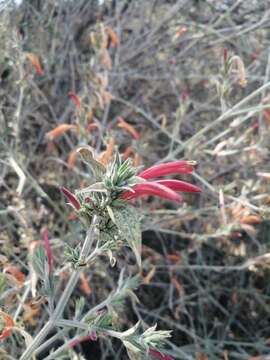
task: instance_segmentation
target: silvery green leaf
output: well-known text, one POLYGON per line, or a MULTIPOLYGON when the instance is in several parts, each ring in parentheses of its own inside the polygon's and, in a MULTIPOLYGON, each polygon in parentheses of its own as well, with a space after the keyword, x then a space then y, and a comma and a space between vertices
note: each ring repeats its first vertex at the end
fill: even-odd
POLYGON ((157 325, 156 323, 154 326, 150 327, 143 333, 144 337, 147 337, 147 335, 152 334, 154 332, 155 332, 157 325))
POLYGON ((114 293, 111 298, 111 305, 115 305, 121 303, 125 298, 130 297, 136 301, 137 301, 137 297, 136 296, 132 290, 136 289, 138 287, 139 281, 139 276, 130 277, 126 279, 123 278, 124 269, 122 269, 119 278, 117 290, 114 293))
POLYGON ((139 215, 137 211, 134 207, 130 206, 124 206, 126 207, 114 208, 113 207, 114 221, 116 225, 119 230, 120 235, 125 239, 133 251, 135 255, 139 267, 141 267, 141 249, 142 239, 141 234, 140 219, 139 215))
POLYGON ((113 211, 111 207, 109 206, 105 207, 107 208, 108 213, 110 217, 113 222, 114 223, 115 223, 115 219, 113 211))
POLYGON ((124 339, 137 333, 139 327, 141 322, 139 320, 134 326, 127 330, 123 332, 122 331, 121 338, 122 339, 124 339))
POLYGON ((142 360, 141 354, 139 349, 135 345, 128 341, 123 341, 123 343, 126 348, 128 356, 130 360, 142 360))
POLYGON ((66 244, 64 251, 65 258, 67 262, 69 262, 74 265, 77 264, 80 258, 80 254, 81 248, 80 250, 80 245, 78 245, 74 248, 73 248, 66 244))
POLYGON ((117 289, 119 292, 128 290, 132 290, 136 289, 139 285, 140 281, 140 279, 138 275, 131 277, 130 277, 126 279, 122 278, 121 280, 121 275, 125 272, 121 272, 120 275, 118 283, 118 287, 117 289))
POLYGON ((85 306, 85 299, 84 297, 80 297, 80 298, 76 300, 75 305, 75 314, 74 318, 77 319, 78 319, 78 317, 82 314, 84 306, 85 306))
POLYGON ((33 255, 31 259, 34 270, 40 278, 44 280, 46 276, 47 274, 48 276, 48 270, 47 257, 45 251, 45 249, 41 246, 40 246, 36 248, 33 255))
POLYGON ((151 346, 159 345, 163 343, 165 339, 171 337, 171 331, 165 330, 156 330, 156 326, 158 325, 154 325, 154 326, 147 329, 142 335, 143 338, 145 343, 148 345, 153 345, 151 346))
POLYGON ((80 190, 77 190, 75 194, 81 194, 95 192, 107 192, 107 191, 104 186, 102 182, 98 182, 96 183, 91 185, 87 187, 80 190))

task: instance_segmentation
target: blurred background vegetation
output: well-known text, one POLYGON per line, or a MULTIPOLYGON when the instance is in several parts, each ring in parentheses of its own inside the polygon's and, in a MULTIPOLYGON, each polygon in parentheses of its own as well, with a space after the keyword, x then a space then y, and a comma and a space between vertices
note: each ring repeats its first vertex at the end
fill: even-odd
MULTIPOLYGON (((33 303, 27 290, 31 244, 41 239, 42 228, 48 228, 57 270, 64 289, 68 274, 61 270, 64 266, 63 248, 65 244, 76 246, 83 236, 80 225, 74 220, 59 191, 59 185, 74 189, 86 184, 90 176, 75 153, 76 147, 87 143, 100 154, 116 145, 124 157, 131 156, 136 165, 148 166, 154 163, 181 159, 194 160, 198 163, 195 174, 181 177, 202 187, 202 195, 188 195, 180 206, 156 199, 144 199, 144 215, 142 284, 137 291, 140 304, 129 301, 118 314, 118 321, 125 329, 141 319, 150 326, 157 322, 160 329, 173 329, 172 338, 168 343, 169 354, 180 360, 235 359, 270 359, 270 340, 269 305, 270 299, 268 250, 270 246, 269 195, 270 168, 269 163, 270 89, 270 9, 268 0, 146 0, 97 1, 93 0, 24 0, 18 7, 11 0, 0 4, 0 220, 1 308, 11 314, 33 335, 37 333, 46 317, 46 302, 33 303), (225 68, 224 57, 232 60, 229 72, 225 68)), ((117 258, 117 264, 112 268, 106 258, 102 258, 93 269, 85 270, 65 316, 74 311, 74 302, 81 296, 86 296, 86 309, 103 300, 116 285, 120 268, 126 267, 130 275, 137 272, 133 254, 126 248, 117 258)), ((127 359, 125 351, 116 340, 107 339, 82 344, 62 359, 127 359)), ((17 360, 24 342, 16 335, 0 343, 0 358, 8 354, 17 360)))

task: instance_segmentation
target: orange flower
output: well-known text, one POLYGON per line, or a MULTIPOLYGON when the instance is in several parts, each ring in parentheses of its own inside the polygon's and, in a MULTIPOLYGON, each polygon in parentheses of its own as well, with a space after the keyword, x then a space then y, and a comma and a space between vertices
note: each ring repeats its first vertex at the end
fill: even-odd
POLYGON ((77 152, 76 150, 72 150, 69 154, 68 156, 68 160, 67 161, 69 169, 73 169, 75 165, 77 157, 77 152))
POLYGON ((180 263, 181 263, 182 259, 181 255, 179 254, 169 254, 165 257, 169 260, 173 262, 180 263))
POLYGON ((38 56, 32 53, 27 53, 26 55, 27 59, 31 62, 35 69, 37 74, 39 75, 43 75, 43 73, 44 73, 40 63, 39 58, 38 56))
POLYGON ((180 26, 182 27, 179 27, 174 36, 174 40, 176 40, 180 38, 181 36, 187 32, 187 28, 184 26, 180 26))
POLYGON ((67 124, 62 124, 58 126, 57 127, 50 131, 46 134, 46 138, 50 141, 52 141, 58 137, 64 134, 69 130, 73 129, 77 130, 78 128, 78 126, 77 125, 67 124))
POLYGON ((4 269, 4 273, 11 275, 15 280, 18 285, 22 285, 23 284, 25 280, 25 276, 16 266, 12 265, 7 265, 4 269))
POLYGON ((243 216, 240 221, 241 224, 246 224, 253 225, 260 224, 262 222, 262 218, 260 216, 256 215, 246 215, 248 216, 243 216))
POLYGON ((80 273, 81 287, 82 291, 86 294, 85 295, 89 296, 92 292, 92 291, 85 276, 83 272, 80 273))
POLYGON ((122 117, 118 117, 118 127, 119 127, 126 130, 135 140, 138 140, 140 137, 140 135, 136 129, 131 125, 126 122, 122 117))
POLYGON ((115 144, 115 142, 114 138, 111 137, 106 147, 106 150, 99 155, 98 161, 102 163, 105 167, 109 163, 113 155, 114 148, 115 144))
POLYGON ((0 316, 2 317, 5 324, 3 329, 1 333, 0 334, 0 340, 2 340, 10 336, 12 328, 13 328, 14 324, 14 322, 11 316, 4 312, 0 310, 0 316))
POLYGON ((106 31, 110 39, 111 45, 114 48, 118 46, 119 44, 119 39, 116 33, 111 27, 107 26, 106 29, 106 31))

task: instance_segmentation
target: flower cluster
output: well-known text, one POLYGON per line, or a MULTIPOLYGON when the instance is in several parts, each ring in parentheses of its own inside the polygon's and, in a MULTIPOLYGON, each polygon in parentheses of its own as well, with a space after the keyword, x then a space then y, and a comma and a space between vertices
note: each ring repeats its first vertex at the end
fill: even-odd
MULTIPOLYGON (((134 185, 130 191, 127 191, 122 194, 122 198, 127 200, 144 196, 151 195, 157 196, 163 198, 174 201, 180 202, 182 199, 181 195, 176 192, 200 192, 201 190, 199 187, 183 181, 171 179, 165 179, 163 180, 149 181, 145 181, 141 183, 134 185)), ((191 161, 181 161, 177 162, 172 162, 155 165, 149 168, 138 174, 138 177, 144 180, 147 180, 166 175, 177 174, 187 174, 192 172, 195 162, 191 161)))
MULTIPOLYGON (((108 168, 107 172, 104 176, 104 189, 111 190, 110 198, 114 200, 117 198, 127 201, 133 199, 150 195, 178 202, 182 201, 182 197, 178 192, 190 192, 197 193, 202 191, 199 187, 184 181, 173 179, 168 179, 149 181, 151 179, 167 175, 178 174, 188 174, 193 172, 194 166, 196 163, 193 161, 185 161, 171 162, 155 165, 141 172, 135 177, 136 170, 130 166, 130 164, 128 160, 122 163, 118 161, 117 165, 115 160, 108 168)), ((64 187, 60 189, 76 211, 80 210, 82 205, 78 197, 77 197, 64 187)), ((94 193, 96 188, 93 184, 92 189, 94 193)), ((99 191, 102 191, 102 189, 99 182, 99 191)), ((88 191, 92 191, 90 187, 88 191)))
MULTIPOLYGON (((192 192, 197 193, 201 191, 200 188, 190 183, 174 179, 163 179, 153 180, 151 179, 173 174, 188 174, 192 172, 196 163, 192 161, 185 161, 171 162, 155 165, 145 170, 138 173, 138 169, 132 166, 130 159, 122 160, 117 152, 112 161, 106 166, 97 160, 89 147, 82 147, 79 151, 85 163, 91 167, 93 176, 95 180, 91 185, 79 190, 75 190, 75 195, 63 186, 61 190, 75 211, 76 214, 86 228, 90 225, 94 215, 98 216, 99 220, 99 244, 105 251, 117 251, 123 246, 127 246, 131 248, 135 255, 138 265, 141 266, 141 240, 140 215, 136 209, 129 201, 146 196, 155 196, 169 200, 178 202, 182 201, 181 192, 192 192)), ((76 266, 77 258, 76 254, 72 252, 72 263, 76 266)), ((110 261, 114 262, 115 259, 109 254, 110 261)))

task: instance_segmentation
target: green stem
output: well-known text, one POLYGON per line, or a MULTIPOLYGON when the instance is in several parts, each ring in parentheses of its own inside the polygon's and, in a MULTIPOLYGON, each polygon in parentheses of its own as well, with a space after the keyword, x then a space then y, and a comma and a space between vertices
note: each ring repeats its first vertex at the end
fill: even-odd
MULTIPOLYGON (((43 328, 36 336, 33 341, 24 352, 19 360, 30 360, 32 356, 37 348, 47 336, 54 327, 61 316, 69 299, 73 292, 76 286, 80 276, 81 269, 77 269, 71 276, 68 282, 64 291, 61 296, 55 309, 46 325, 43 328)), ((96 230, 97 218, 98 217, 94 216, 90 227, 87 233, 81 252, 80 258, 85 259, 89 255, 92 245, 94 238, 94 234, 96 230)))

